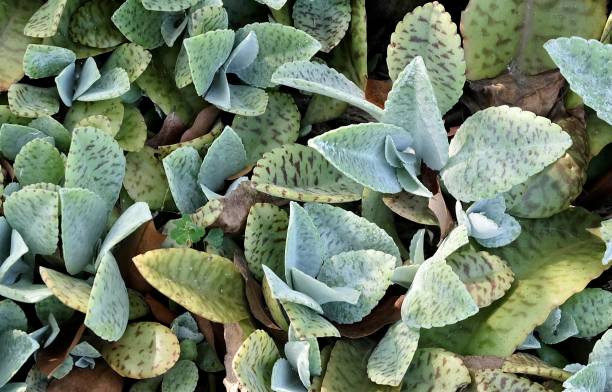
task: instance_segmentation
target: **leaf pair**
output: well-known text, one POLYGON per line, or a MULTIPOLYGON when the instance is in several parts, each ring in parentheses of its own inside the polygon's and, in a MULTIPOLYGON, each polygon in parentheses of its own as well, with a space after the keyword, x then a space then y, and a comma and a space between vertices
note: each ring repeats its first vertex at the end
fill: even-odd
POLYGON ((456 209, 456 215, 459 224, 467 227, 468 235, 474 238, 477 242, 486 247, 499 247, 507 245, 516 239, 520 234, 521 230, 520 225, 513 217, 506 213, 506 206, 503 196, 498 196, 493 199, 480 200, 474 203, 464 212, 462 208, 461 203, 457 200, 456 209))

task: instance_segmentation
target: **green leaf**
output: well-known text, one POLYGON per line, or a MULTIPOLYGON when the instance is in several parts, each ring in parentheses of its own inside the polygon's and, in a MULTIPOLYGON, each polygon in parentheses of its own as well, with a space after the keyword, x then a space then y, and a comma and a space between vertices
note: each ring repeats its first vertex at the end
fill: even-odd
POLYGON ((596 392, 604 392, 606 387, 606 376, 607 370, 603 363, 595 362, 589 364, 578 371, 563 383, 564 390, 570 392, 579 392, 583 391, 596 392))
POLYGON ((78 128, 73 131, 71 147, 66 162, 65 186, 88 189, 102 197, 110 208, 117 201, 123 180, 126 162, 123 153, 115 140, 110 136, 95 128, 78 128))
POLYGON ((319 41, 321 45, 321 51, 328 53, 337 45, 347 32, 351 18, 351 7, 350 0, 334 0, 330 1, 320 0, 298 0, 294 3, 292 16, 295 27, 306 32, 319 41))
POLYGON ((162 19, 162 13, 147 10, 139 0, 127 0, 111 15, 112 22, 119 30, 122 34, 132 42, 142 46, 146 49, 153 49, 163 45, 164 41, 161 33, 162 19))
POLYGON ((34 128, 12 124, 3 124, 0 128, 0 150, 3 156, 11 160, 15 160, 17 155, 23 147, 32 140, 41 139, 48 143, 52 143, 53 141, 50 137, 34 128))
POLYGON ((18 83, 12 85, 8 90, 8 100, 10 109, 13 114, 21 117, 34 118, 43 116, 56 114, 60 108, 58 98, 54 88, 42 88, 18 83))
POLYGON ((92 102, 75 102, 66 115, 64 122, 66 129, 72 133, 79 123, 85 119, 94 116, 103 116, 108 118, 111 123, 111 134, 117 134, 122 124, 124 116, 125 110, 124 106, 119 99, 113 99, 109 100, 92 102))
POLYGON ((85 92, 77 98, 80 101, 86 101, 86 102, 107 100, 117 98, 129 91, 130 87, 129 77, 126 71, 121 68, 113 68, 105 73, 85 92))
POLYGON ((191 71, 191 75, 197 94, 203 96, 207 92, 211 85, 215 74, 225 62, 229 56, 233 47, 235 34, 232 30, 215 30, 193 37, 184 40, 183 44, 186 50, 189 61, 189 67, 191 71))
POLYGON ((275 10, 279 10, 286 4, 287 0, 254 0, 259 3, 264 4, 271 8, 275 10))
POLYGON ((517 373, 545 378, 554 380, 563 381, 567 379, 570 375, 570 373, 550 365, 537 357, 524 353, 516 353, 505 359, 501 368, 502 372, 513 373, 517 373))
POLYGON ((19 370, 33 353, 37 351, 40 346, 37 342, 24 331, 14 330, 4 332, 0 336, 0 355, 4 358, 11 359, 4 362, 0 369, 0 385, 4 386, 19 370))
POLYGON ((292 334, 298 339, 309 339, 323 337, 340 337, 340 333, 334 325, 312 309, 303 305, 286 301, 281 301, 284 310, 290 322, 290 329, 292 330, 292 334))
POLYGON ((335 168, 313 149, 299 144, 294 144, 272 150, 264 154, 263 158, 258 161, 253 171, 252 181, 257 189, 261 192, 291 200, 336 203, 358 200, 361 198, 362 186, 352 181, 335 168))
POLYGON ((298 305, 308 308, 319 314, 323 314, 323 310, 317 301, 305 293, 293 289, 264 264, 263 269, 266 283, 269 287, 272 298, 286 303, 298 305))
POLYGON ((247 318, 249 314, 244 294, 244 284, 241 276, 232 262, 222 257, 201 252, 191 249, 175 249, 161 249, 145 253, 134 258, 134 262, 144 278, 162 293, 194 313, 212 321, 221 322, 235 322, 247 318))
POLYGON ((535 326, 542 324, 554 308, 568 299, 571 295, 584 289, 587 284, 608 268, 600 263, 604 247, 600 239, 587 232, 587 228, 597 227, 600 219, 583 210, 574 208, 547 219, 529 220, 521 220, 522 232, 519 238, 509 246, 488 250, 493 254, 498 256, 508 263, 515 276, 515 280, 509 292, 500 300, 480 311, 478 315, 452 326, 422 333, 422 342, 432 343, 461 354, 506 356, 511 354, 525 339, 535 326))
POLYGON ((137 379, 148 379, 164 374, 173 367, 179 358, 180 348, 178 340, 169 328, 154 322, 140 322, 128 325, 126 330, 121 339, 113 343, 108 343, 103 346, 101 351, 104 359, 113 370, 122 376, 137 379))
POLYGON ((285 241, 289 220, 286 212, 280 208, 272 204, 262 203, 256 203, 250 208, 245 227, 244 251, 248 267, 251 273, 260 281, 263 279, 263 272, 262 265, 264 264, 271 268, 278 276, 284 276, 284 265, 285 241))
POLYGON ((31 16, 26 25, 23 32, 26 36, 42 38, 52 37, 57 33, 61 18, 68 0, 49 0, 43 5, 31 16))
POLYGON ((306 210, 294 202, 290 202, 290 216, 288 226, 286 230, 286 240, 284 252, 284 273, 286 282, 293 286, 294 284, 292 277, 294 274, 292 270, 296 269, 314 278, 319 273, 323 260, 323 252, 321 239, 318 231, 311 218, 306 211, 306 210))
POLYGON ((14 166, 15 174, 17 178, 22 186, 42 182, 46 183, 59 184, 62 180, 64 176, 64 162, 58 150, 52 145, 43 139, 34 139, 26 144, 15 158, 14 166))
POLYGON ((29 44, 23 58, 23 68, 26 75, 33 79, 43 78, 59 74, 64 68, 72 63, 76 60, 76 55, 71 50, 59 47, 45 45, 29 44))
POLYGON ((11 0, 0 3, 0 24, 3 28, 0 34, 0 53, 3 53, 3 58, 0 64, 0 91, 7 91, 11 85, 19 80, 23 77, 24 73, 22 65, 22 60, 28 44, 34 42, 33 39, 23 34, 24 30, 29 18, 33 15, 40 3, 39 1, 32 1, 11 0))
POLYGON ((318 62, 300 61, 294 61, 280 66, 274 73, 272 77, 273 83, 287 86, 312 93, 318 94, 348 103, 365 111, 376 119, 380 119, 383 114, 383 110, 365 99, 365 95, 362 89, 344 75, 336 70, 318 62))
POLYGON ((1 317, 0 322, 0 335, 10 330, 18 330, 27 331, 28 321, 25 314, 21 308, 16 303, 9 299, 5 299, 0 302, 0 313, 1 317))
POLYGON ((128 153, 126 157, 126 170, 123 184, 129 196, 135 201, 139 201, 146 202, 152 210, 158 210, 169 204, 171 197, 167 180, 161 160, 158 157, 154 149, 150 147, 146 146, 141 151, 128 153))
POLYGON ((574 318, 568 312, 562 312, 559 308, 555 308, 549 315, 545 322, 536 328, 539 337, 545 344, 557 344, 573 336, 577 335, 578 331, 574 318))
POLYGON ((466 66, 460 37, 457 33, 457 27, 451 19, 451 15, 445 11, 444 6, 436 2, 432 2, 416 8, 407 14, 397 25, 395 31, 391 36, 391 40, 387 50, 387 63, 390 79, 395 80, 409 63, 417 56, 421 56, 427 69, 439 109, 442 114, 448 112, 459 100, 463 92, 463 86, 466 80, 465 76, 466 66))
POLYGON ((57 299, 69 308, 74 309, 82 313, 86 313, 91 289, 91 285, 87 282, 44 267, 39 268, 40 275, 44 283, 57 299))
POLYGON ((419 331, 408 327, 403 321, 398 321, 390 327, 384 336, 377 345, 368 359, 367 371, 369 379, 378 384, 397 386, 401 383, 404 376, 411 362, 418 345, 419 331))
POLYGON ((178 244, 182 245, 186 245, 190 246, 198 242, 203 238, 205 233, 204 229, 197 226, 189 215, 183 215, 179 220, 175 221, 174 228, 170 231, 170 235, 178 244))
POLYGON ((152 58, 152 54, 143 47, 134 43, 126 43, 116 48, 101 69, 101 74, 116 68, 121 68, 125 70, 129 77, 129 81, 132 83, 146 70, 152 58))
POLYGON ((519 72, 534 75, 554 68, 554 64, 542 46, 551 38, 569 36, 581 36, 587 38, 599 38, 607 17, 606 2, 601 0, 585 2, 560 1, 553 3, 536 3, 526 0, 521 0, 515 3, 500 3, 494 0, 476 0, 469 3, 461 17, 461 28, 467 66, 467 79, 476 80, 494 77, 505 71, 510 66, 519 72))
POLYGON ((84 323, 90 329, 97 335, 102 338, 109 341, 115 341, 121 338, 126 330, 129 316, 129 304, 128 293, 116 261, 111 252, 106 252, 102 257, 94 279, 88 302, 87 311, 84 323))
POLYGON ((470 375, 460 357, 450 352, 440 349, 419 349, 414 356, 410 365, 404 377, 404 381, 401 391, 409 392, 444 391, 456 391, 467 385, 471 382, 470 375))
POLYGON ((198 381, 199 375, 197 366, 193 361, 187 360, 179 360, 174 366, 164 374, 162 385, 162 392, 190 392, 195 391, 198 381))
POLYGON ((435 216, 428 206, 428 199, 427 198, 411 194, 404 192, 392 195, 387 195, 382 199, 386 206, 396 214, 410 221, 424 225, 433 226, 439 225, 435 216))
POLYGON ((271 380, 272 369, 276 361, 280 356, 274 340, 263 330, 256 330, 250 334, 246 340, 240 346, 233 357, 232 364, 232 369, 239 382, 241 390, 257 392, 269 391, 271 380))
POLYGON ((30 122, 29 125, 31 127, 39 130, 45 134, 53 138, 56 146, 60 151, 64 152, 68 152, 71 140, 71 135, 61 123, 49 116, 44 116, 36 119, 30 122))
POLYGON ((478 112, 466 120, 457 132, 450 145, 450 159, 441 174, 445 185, 450 193, 456 198, 463 201, 471 201, 493 197, 523 182, 563 155, 572 143, 570 136, 562 131, 560 127, 547 119, 519 109, 505 106, 487 108, 478 112))
POLYGON ((559 38, 547 42, 544 47, 560 70, 562 74, 569 83, 572 90, 582 97, 584 103, 595 110, 600 118, 605 120, 608 124, 612 124, 612 92, 606 87, 612 79, 612 71, 609 66, 609 60, 612 55, 612 45, 602 43, 596 40, 587 40, 577 37, 559 38))
POLYGON ((265 113, 259 116, 235 116, 232 124, 232 128, 238 135, 241 139, 247 153, 247 161, 249 165, 254 164, 261 158, 263 154, 283 145, 295 143, 299 135, 300 121, 300 113, 291 95, 278 92, 272 92, 268 94, 269 98, 265 113))
POLYGON ((163 159, 163 164, 171 193, 174 200, 179 210, 183 214, 189 214, 194 212, 205 204, 206 198, 198 183, 198 175, 202 161, 197 151, 192 147, 181 147, 163 159))
POLYGON ((532 382, 528 379, 494 369, 474 370, 474 380, 473 385, 476 392, 494 391, 515 392, 527 391, 532 392, 546 392, 551 390, 544 387, 540 384, 532 382))
POLYGON ((229 88, 230 102, 229 106, 217 105, 220 108, 228 112, 244 116, 258 116, 263 114, 267 108, 268 96, 264 90, 262 89, 241 85, 231 85, 230 83, 229 88))
POLYGON ((116 0, 92 0, 81 5, 71 17, 69 27, 70 38, 75 42, 84 45, 96 48, 112 48, 120 44, 125 40, 122 34, 113 24, 111 17, 116 8, 122 3, 116 0))
POLYGON ((612 324, 612 313, 603 310, 608 309, 612 309, 612 293, 608 291, 598 288, 587 288, 571 296, 561 307, 562 312, 571 316, 575 322, 578 330, 577 337, 586 338, 591 338, 607 330, 612 324))
POLYGON ((240 43, 251 31, 256 34, 259 45, 259 50, 256 59, 248 66, 238 71, 237 75, 244 81, 253 86, 263 88, 272 87, 278 84, 270 80, 273 74, 282 64, 302 60, 308 60, 322 47, 315 39, 306 33, 289 26, 273 23, 252 23, 243 27, 236 32, 236 41, 240 43))
POLYGON ((163 0, 142 0, 142 4, 145 9, 153 11, 162 11, 166 12, 179 11, 187 9, 193 6, 199 2, 199 0, 175 0, 170 2, 163 0))
POLYGON ((20 233, 31 252, 35 254, 45 255, 49 255, 54 253, 57 247, 59 234, 59 200, 57 192, 43 189, 35 189, 27 187, 13 193, 6 199, 3 205, 5 218, 12 228, 20 233))
POLYGON ((589 356, 589 363, 603 363, 606 368, 606 388, 609 389, 612 385, 612 375, 608 371, 612 362, 612 330, 608 329, 603 335, 595 344, 589 356))
POLYGON ((119 132, 114 136, 119 145, 124 151, 133 152, 141 151, 144 147, 147 136, 147 126, 144 118, 138 108, 130 106, 126 106, 124 111, 124 115, 119 132))

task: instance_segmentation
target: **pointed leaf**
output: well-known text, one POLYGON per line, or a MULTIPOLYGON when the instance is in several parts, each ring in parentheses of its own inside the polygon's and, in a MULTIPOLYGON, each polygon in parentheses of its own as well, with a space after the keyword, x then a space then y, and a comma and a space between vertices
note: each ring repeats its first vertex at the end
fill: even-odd
POLYGON ((65 7, 68 0, 49 0, 34 13, 30 18, 24 29, 24 34, 31 37, 37 37, 42 38, 55 36, 65 7))
POLYGON ((43 139, 34 139, 25 145, 16 156, 14 164, 15 175, 22 186, 43 182, 45 183, 58 184, 61 182, 64 176, 64 162, 59 152, 54 146, 43 139))
POLYGON ((291 271, 293 285, 295 289, 311 297, 318 303, 322 305, 331 302, 342 302, 352 304, 356 304, 360 296, 360 292, 351 288, 346 286, 336 287, 331 287, 321 281, 316 279, 309 275, 295 268, 294 267, 291 271))
POLYGON ((184 40, 183 44, 186 50, 189 61, 189 66, 196 91, 199 95, 203 96, 207 91, 212 83, 214 75, 225 62, 229 56, 234 42, 234 32, 230 30, 215 30, 193 37, 184 40))
POLYGON ((56 114, 59 110, 59 102, 54 88, 46 88, 36 87, 24 84, 13 84, 8 90, 8 101, 11 112, 21 117, 34 118, 43 116, 56 114))
POLYGON ((256 392, 268 391, 271 381, 272 369, 276 361, 280 356, 274 340, 262 330, 256 330, 241 344, 232 361, 232 369, 239 381, 241 389, 256 392))
POLYGON ((91 289, 91 285, 87 282, 44 267, 40 267, 40 274, 43 281, 49 289, 63 304, 82 313, 86 313, 91 289))
POLYGON ((271 387, 274 392, 302 392, 307 391, 299 377, 299 376, 290 363, 285 358, 279 358, 274 364, 272 371, 270 388, 271 387))
POLYGON ((409 327, 400 320, 390 327, 384 336, 377 345, 368 359, 367 371, 369 379, 378 384, 397 386, 401 383, 404 376, 411 362, 418 345, 419 334, 418 330, 409 327))
POLYGON ((192 147, 181 147, 163 159, 163 164, 171 193, 174 200, 179 210, 183 214, 188 214, 193 213, 206 203, 206 198, 199 185, 198 180, 198 175, 202 161, 197 151, 192 147))
POLYGON ((545 388, 540 384, 532 382, 528 378, 519 377, 513 374, 505 373, 496 369, 483 369, 474 372, 474 387, 476 392, 483 392, 493 390, 502 390, 510 392, 518 392, 526 390, 530 392, 545 392, 550 390, 545 388))
POLYGON ((102 101, 120 97, 122 95, 128 92, 130 88, 130 84, 129 77, 126 71, 121 68, 114 68, 102 75, 100 79, 95 82, 84 94, 80 95, 77 99, 81 101, 102 101))

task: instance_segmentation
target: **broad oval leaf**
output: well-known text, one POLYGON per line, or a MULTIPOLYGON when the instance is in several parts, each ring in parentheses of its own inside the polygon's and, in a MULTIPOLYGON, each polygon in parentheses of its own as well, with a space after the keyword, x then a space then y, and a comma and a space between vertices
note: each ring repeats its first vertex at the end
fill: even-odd
POLYGON ((310 339, 322 337, 340 337, 340 333, 336 327, 328 320, 310 308, 299 304, 285 301, 281 301, 290 324, 289 328, 292 330, 292 335, 301 340, 306 339, 310 339))
POLYGON ((41 139, 52 144, 53 140, 44 133, 34 128, 27 126, 12 124, 3 124, 0 128, 0 151, 4 157, 14 161, 20 151, 26 144, 35 139, 41 139))
POLYGON ((126 43, 116 48, 104 64, 100 71, 104 73, 114 68, 119 68, 124 69, 127 73, 131 83, 135 81, 147 68, 151 60, 152 56, 150 52, 140 45, 133 43, 126 43))
POLYGON ((68 307, 76 310, 82 313, 86 313, 91 289, 91 285, 87 282, 44 267, 39 268, 40 275, 44 283, 58 300, 68 307))
POLYGON ((14 164, 15 175, 22 186, 43 182, 44 183, 59 184, 62 180, 64 176, 64 161, 58 150, 52 145, 43 139, 34 139, 26 144, 16 156, 14 164))
POLYGON ((153 11, 161 11, 168 12, 185 10, 198 3, 199 0, 175 0, 170 2, 163 0, 142 0, 142 3, 145 9, 153 11))
POLYGON ((165 373, 162 382, 162 392, 188 392, 195 391, 198 382, 199 374, 197 366, 193 361, 182 359, 177 362, 172 368, 165 373))
POLYGON ((154 250, 134 258, 134 262, 144 278, 162 293, 194 313, 213 321, 220 322, 235 322, 247 318, 249 314, 244 294, 244 285, 242 277, 232 262, 222 257, 190 249, 182 249, 175 248, 154 250))
POLYGON ((121 5, 121 2, 116 0, 93 0, 81 4, 71 17, 69 24, 69 30, 70 38, 75 42, 87 46, 97 48, 112 48, 124 42, 124 37, 121 33, 113 24, 111 17, 116 8, 121 5))
POLYGON ((51 116, 59 112, 60 107, 58 97, 54 88, 48 88, 38 87, 17 83, 10 86, 8 90, 8 99, 9 107, 12 113, 20 117, 35 118, 43 116, 51 116))
POLYGON ((68 0, 49 0, 36 11, 30 18, 24 29, 23 33, 28 36, 41 38, 52 37, 56 34, 61 20, 61 18, 68 0))
POLYGON ((347 32, 351 18, 351 5, 350 0, 298 0, 294 3, 292 16, 295 27, 306 32, 319 41, 321 45, 321 51, 328 53, 337 45, 347 32))
POLYGON ((271 381, 272 369, 276 361, 280 356, 274 340, 263 330, 256 330, 250 334, 246 340, 244 340, 234 355, 231 363, 233 372, 238 379, 241 388, 247 391, 260 392, 269 391, 271 381))
POLYGON ((161 161, 153 149, 148 146, 137 152, 131 152, 126 155, 126 170, 123 182, 125 189, 130 197, 135 201, 146 202, 152 210, 158 210, 168 205, 172 198, 170 192, 167 178, 161 161))
POLYGON ((64 68, 76 60, 76 55, 71 50, 59 47, 45 45, 29 44, 23 58, 23 68, 26 75, 33 79, 43 78, 59 74, 64 68))
POLYGON ((440 349, 419 349, 415 354, 409 367, 405 375, 401 391, 410 392, 445 391, 456 391, 467 385, 471 382, 470 374, 459 356, 450 352, 440 349))
POLYGON ((285 241, 289 219, 286 212, 280 208, 272 204, 262 203, 256 203, 251 208, 248 215, 245 230, 244 249, 245 255, 250 272, 259 280, 262 280, 264 276, 262 266, 264 264, 271 268, 278 276, 284 276, 284 263, 285 241))
POLYGON ((132 42, 140 45, 147 49, 153 49, 163 45, 164 41, 161 33, 162 19, 162 13, 146 10, 140 0, 127 0, 111 15, 112 22, 124 36, 132 42))
POLYGON ((378 384, 397 386, 401 384, 403 378, 412 360, 417 348, 419 336, 419 331, 408 326, 401 320, 391 326, 372 352, 368 360, 367 371, 369 379, 378 384))
POLYGON ((563 155, 572 143, 570 136, 562 131, 560 127, 547 119, 519 109, 505 106, 487 108, 478 112, 466 120, 457 132, 450 144, 449 159, 441 174, 445 185, 450 193, 459 200, 468 201, 491 198, 523 182, 563 155))
POLYGON ((170 154, 162 160, 168 184, 174 200, 179 210, 183 214, 189 214, 194 212, 205 204, 206 198, 198 183, 198 174, 202 161, 197 151, 192 147, 181 147, 170 154))
POLYGON ((111 134, 117 134, 122 124, 125 112, 124 106, 118 98, 109 100, 90 102, 75 102, 66 115, 64 121, 64 125, 68 131, 72 132, 83 119, 97 115, 103 116, 109 119, 111 123, 111 134))
POLYGON ((124 116, 119 130, 115 136, 115 138, 119 145, 124 151, 133 152, 137 152, 142 150, 145 144, 147 137, 147 125, 143 116, 138 108, 130 106, 126 106, 124 112, 124 116))
POLYGON ((396 214, 406 219, 423 225, 434 226, 438 225, 438 222, 433 212, 429 209, 428 204, 429 199, 404 192, 383 197, 384 204, 392 211, 396 214))
POLYGON ((63 152, 68 152, 71 140, 71 135, 63 125, 53 118, 49 116, 42 116, 30 122, 29 126, 38 130, 54 139, 56 147, 63 152))
POLYGON ((598 288, 587 288, 571 296, 561 307, 561 311, 571 316, 575 322, 578 330, 577 337, 590 338, 595 336, 607 330, 612 324, 612 313, 604 310, 612 308, 612 294, 608 291, 598 288))

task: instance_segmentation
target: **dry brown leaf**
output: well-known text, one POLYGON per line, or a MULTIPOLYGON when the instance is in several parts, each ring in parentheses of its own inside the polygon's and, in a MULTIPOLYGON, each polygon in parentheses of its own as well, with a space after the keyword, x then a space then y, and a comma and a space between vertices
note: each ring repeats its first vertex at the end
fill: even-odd
POLYGON ((156 148, 160 146, 174 144, 179 142, 183 133, 185 132, 186 126, 178 116, 174 112, 167 115, 159 132, 147 141, 146 144, 151 147, 156 148))
POLYGON ((214 106, 210 105, 205 108, 199 112, 191 127, 184 132, 180 138, 180 142, 186 142, 195 139, 204 135, 208 133, 215 122, 219 116, 221 112, 219 109, 214 106))
POLYGON ((113 371, 102 359, 96 362, 94 369, 74 367, 70 373, 61 379, 51 381, 47 389, 48 392, 121 392, 123 389, 123 378, 113 371))
POLYGON ((462 360, 467 368, 472 369, 476 369, 480 370, 485 369, 501 369, 505 361, 505 359, 501 357, 491 356, 463 356, 462 360))
POLYGON ((72 349, 79 343, 85 330, 85 326, 82 321, 82 316, 81 321, 77 323, 64 324, 60 330, 59 334, 52 344, 46 348, 39 350, 36 356, 36 361, 38 369, 45 374, 50 377, 53 373, 63 362, 67 357, 72 349))
POLYGON ((373 334, 385 326, 396 322, 401 319, 401 306, 405 296, 388 296, 382 299, 372 312, 361 321, 353 324, 337 324, 335 325, 340 332, 342 336, 354 339, 362 338, 373 334))
POLYGON ((177 316, 173 311, 172 311, 165 305, 152 296, 151 294, 147 293, 144 298, 148 305, 151 310, 152 315, 154 316, 156 320, 165 325, 169 326, 172 322, 177 316))
POLYGON ((232 362, 235 355, 242 343, 246 338, 242 329, 239 323, 230 323, 228 324, 224 324, 224 338, 226 349, 226 353, 224 357, 224 364, 226 371, 226 376, 223 380, 223 384, 225 387, 227 392, 239 392, 239 382, 235 374, 232 369, 232 362))
POLYGON ((378 80, 368 79, 367 81, 365 93, 366 99, 370 102, 380 107, 380 108, 384 108, 385 102, 387 98, 388 94, 391 89, 392 85, 392 80, 378 80))

